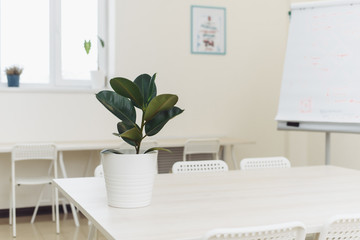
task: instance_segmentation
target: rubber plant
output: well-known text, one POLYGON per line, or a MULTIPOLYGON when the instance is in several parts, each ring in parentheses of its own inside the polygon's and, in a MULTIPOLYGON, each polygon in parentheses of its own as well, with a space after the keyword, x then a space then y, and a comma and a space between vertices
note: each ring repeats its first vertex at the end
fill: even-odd
MULTIPOLYGON (((185 111, 174 105, 178 102, 178 96, 173 94, 163 94, 157 95, 157 90, 155 82, 156 74, 152 76, 145 74, 141 74, 133 81, 120 77, 113 78, 110 80, 110 84, 113 90, 103 90, 96 94, 96 98, 112 113, 121 120, 117 125, 118 133, 112 133, 115 135, 120 137, 126 142, 135 148, 137 154, 141 153, 140 152, 141 143, 145 137, 153 136, 160 132, 166 123, 171 119, 185 111), (138 125, 135 107, 141 110, 141 118, 138 125)), ((155 150, 167 150, 165 149, 156 147, 146 150, 145 153, 155 150)), ((108 149, 104 151, 121 154, 120 151, 113 149, 108 149)))

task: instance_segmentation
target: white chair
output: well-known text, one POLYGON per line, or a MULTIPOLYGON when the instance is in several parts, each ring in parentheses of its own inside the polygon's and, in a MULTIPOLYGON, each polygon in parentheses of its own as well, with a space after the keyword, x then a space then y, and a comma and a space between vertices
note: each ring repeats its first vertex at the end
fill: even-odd
MULTIPOLYGON (((47 185, 52 184, 52 179, 57 177, 57 154, 56 145, 49 143, 45 143, 43 144, 22 144, 17 145, 12 149, 11 158, 11 183, 10 198, 9 221, 13 228, 13 237, 16 237, 16 194, 15 190, 16 186, 25 185, 43 185, 34 211, 31 220, 32 224, 35 220, 35 219, 39 206, 42 201, 43 193, 47 185), (43 163, 48 165, 48 172, 42 176, 20 177, 18 172, 16 170, 16 166, 20 162, 25 162, 29 163, 31 161, 37 161, 37 164, 43 163)), ((52 188, 52 205, 53 221, 56 220, 56 231, 59 232, 58 198, 58 194, 57 189, 52 188), (54 205, 54 200, 55 202, 56 211, 55 212, 54 205)))
POLYGON ((214 229, 206 233, 203 239, 206 240, 218 240, 223 239, 230 240, 267 240, 271 239, 282 240, 305 240, 306 234, 305 227, 303 223, 299 222, 290 222, 288 223, 262 226, 241 228, 224 228, 214 229))
POLYGON ((291 166, 290 162, 287 158, 279 156, 280 157, 272 157, 252 158, 245 158, 240 161, 240 169, 243 170, 257 169, 266 168, 290 168, 291 166))
POLYGON ((217 172, 228 171, 228 165, 222 160, 203 160, 199 161, 179 161, 174 163, 172 169, 172 173, 177 174, 181 173, 202 172, 217 172))
MULTIPOLYGON (((219 159, 220 143, 219 139, 213 138, 209 138, 207 139, 190 139, 185 142, 183 156, 183 161, 191 160, 190 159, 192 154, 212 154, 211 160, 212 159, 219 159)), ((207 159, 202 159, 205 160, 207 159)))
POLYGON ((333 239, 340 240, 359 239, 360 237, 360 214, 357 213, 355 214, 339 215, 331 217, 325 225, 320 233, 318 240, 324 240, 333 239))

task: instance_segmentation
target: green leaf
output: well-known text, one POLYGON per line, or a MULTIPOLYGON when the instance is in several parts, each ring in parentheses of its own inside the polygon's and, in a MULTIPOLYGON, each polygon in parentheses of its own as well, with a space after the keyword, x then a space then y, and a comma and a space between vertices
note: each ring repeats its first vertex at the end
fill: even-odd
POLYGON ((119 154, 124 154, 114 149, 105 149, 101 151, 101 153, 106 154, 110 153, 119 154))
POLYGON ((168 149, 159 147, 153 147, 155 148, 151 148, 145 151, 144 154, 145 154, 152 151, 158 150, 161 151, 159 150, 164 151, 171 153, 172 151, 168 149))
POLYGON ((129 139, 125 138, 122 137, 121 134, 131 129, 132 127, 133 129, 133 125, 129 125, 123 122, 119 122, 117 125, 117 127, 119 134, 116 135, 120 137, 125 141, 125 142, 132 146, 136 146, 136 142, 133 141, 129 139))
POLYGON ((156 96, 156 86, 154 80, 155 80, 154 77, 155 76, 157 75, 155 73, 153 77, 147 74, 141 74, 143 75, 139 75, 134 81, 135 84, 137 85, 141 92, 143 97, 143 106, 146 107, 151 100, 152 99, 156 96))
POLYGON ((155 82, 156 76, 156 72, 151 78, 150 83, 150 87, 149 92, 153 94, 151 96, 150 94, 147 102, 148 104, 155 96, 156 98, 157 92, 157 90, 155 82))
POLYGON ((97 36, 100 43, 103 49, 105 47, 105 43, 103 39, 99 36, 97 36))
POLYGON ((163 95, 159 95, 152 99, 147 108, 145 114, 144 119, 147 121, 151 120, 156 114, 162 111, 168 110, 172 108, 177 102, 178 101, 178 97, 177 95, 169 94, 161 94, 163 95))
POLYGON ((127 139, 135 142, 137 146, 141 141, 142 139, 142 134, 140 130, 140 129, 137 128, 139 127, 135 127, 131 129, 126 131, 127 132, 122 133, 121 136, 123 139, 127 139))
POLYGON ((112 113, 121 120, 125 122, 128 125, 136 126, 136 112, 134 107, 130 100, 112 91, 104 90, 96 94, 96 98, 112 113))
POLYGON ((184 111, 177 107, 173 107, 173 108, 169 110, 163 111, 159 113, 150 121, 145 124, 145 131, 148 136, 152 136, 158 133, 164 126, 169 120, 180 114, 184 111))
POLYGON ((84 47, 87 54, 89 54, 89 52, 91 48, 91 41, 90 40, 88 41, 85 40, 84 43, 84 47))
POLYGON ((110 80, 110 84, 114 91, 124 97, 129 98, 133 101, 135 106, 141 109, 142 109, 143 105, 143 96, 140 91, 140 90, 136 84, 129 80, 125 78, 118 77, 110 80))

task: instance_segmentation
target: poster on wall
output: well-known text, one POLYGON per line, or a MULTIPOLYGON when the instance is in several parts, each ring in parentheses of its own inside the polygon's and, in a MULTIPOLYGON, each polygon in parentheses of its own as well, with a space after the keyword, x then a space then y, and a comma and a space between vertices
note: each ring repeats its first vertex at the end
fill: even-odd
POLYGON ((191 6, 191 52, 194 54, 220 54, 225 55, 226 51, 226 35, 226 9, 221 7, 194 6, 191 6))

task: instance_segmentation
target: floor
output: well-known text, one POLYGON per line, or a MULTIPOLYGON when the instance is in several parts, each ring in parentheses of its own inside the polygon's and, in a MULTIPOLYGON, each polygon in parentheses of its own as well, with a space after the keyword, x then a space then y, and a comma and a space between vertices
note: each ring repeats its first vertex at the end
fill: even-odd
MULTIPOLYGON (((75 227, 75 225, 71 214, 60 214, 60 234, 55 234, 56 228, 55 222, 51 222, 51 215, 38 215, 34 224, 30 223, 31 216, 17 217, 17 235, 16 240, 86 240, 88 235, 89 228, 88 221, 80 212, 79 217, 80 227, 75 227)), ((13 239, 12 234, 12 227, 9 223, 9 218, 0 218, 0 239, 2 240, 13 239)), ((107 239, 98 232, 98 240, 102 240, 107 239)))

